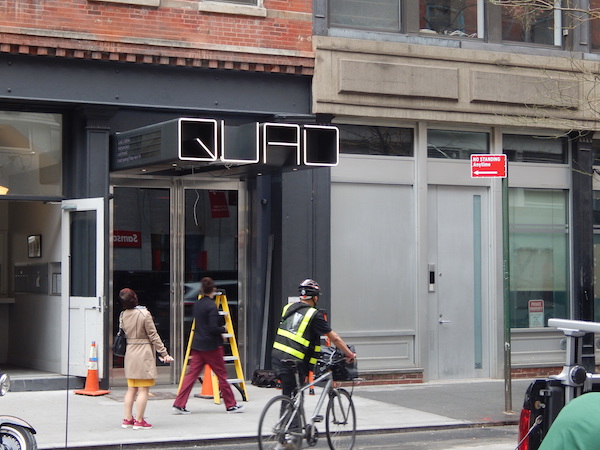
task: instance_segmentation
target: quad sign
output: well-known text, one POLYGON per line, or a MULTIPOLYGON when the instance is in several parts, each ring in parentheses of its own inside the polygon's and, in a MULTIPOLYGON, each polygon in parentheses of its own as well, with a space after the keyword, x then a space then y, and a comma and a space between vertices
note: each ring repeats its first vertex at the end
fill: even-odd
POLYGON ((507 174, 507 155, 503 154, 471 154, 471 178, 506 178, 507 174))
POLYGON ((279 168, 290 167, 319 167, 334 166, 338 164, 339 150, 339 130, 334 126, 280 123, 259 123, 253 122, 241 125, 227 125, 223 120, 192 118, 180 118, 128 131, 115 133, 112 150, 112 170, 122 170, 136 168, 147 168, 166 164, 176 166, 182 163, 192 166, 216 168, 220 166, 254 166, 279 168))

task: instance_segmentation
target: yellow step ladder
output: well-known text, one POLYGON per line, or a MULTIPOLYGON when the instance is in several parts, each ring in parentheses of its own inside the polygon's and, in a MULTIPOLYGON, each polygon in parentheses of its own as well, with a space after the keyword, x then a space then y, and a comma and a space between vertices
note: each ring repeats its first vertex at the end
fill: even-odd
MULTIPOLYGON (((229 346, 231 351, 231 355, 224 355, 225 364, 233 364, 235 369, 235 378, 228 380, 241 394, 244 401, 248 401, 248 398, 245 379, 244 377, 232 320, 230 310, 228 304, 226 295, 222 292, 218 292, 215 301, 220 315, 224 317, 226 332, 223 336, 229 342, 229 346)), ((218 379, 214 373, 212 375, 213 393, 218 393, 218 379)), ((220 396, 215 394, 214 399, 215 403, 220 404, 220 396)))
MULTIPOLYGON (((247 390, 240 359, 231 316, 226 296, 223 292, 217 292, 215 299, 216 306, 219 310, 219 314, 224 318, 226 331, 223 335, 223 338, 228 341, 231 351, 231 355, 224 355, 225 365, 233 363, 235 370, 236 378, 226 380, 239 391, 244 401, 248 401, 247 390)), ((183 365, 183 369, 180 379, 179 390, 183 381, 188 363, 195 327, 195 318, 192 325, 185 357, 183 365)), ((212 395, 216 404, 220 404, 220 392, 218 382, 218 378, 211 369, 212 395)), ((204 378, 203 383, 210 382, 204 378)))

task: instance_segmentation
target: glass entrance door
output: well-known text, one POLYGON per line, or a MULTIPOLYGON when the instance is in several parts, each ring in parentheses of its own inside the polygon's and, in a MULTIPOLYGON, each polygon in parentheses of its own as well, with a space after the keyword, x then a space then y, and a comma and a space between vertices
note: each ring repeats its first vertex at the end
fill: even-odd
POLYGON ((186 188, 184 197, 184 342, 188 342, 192 319, 192 307, 200 293, 200 282, 203 277, 211 277, 215 282, 216 286, 226 294, 235 330, 239 330, 238 309, 239 291, 238 287, 240 280, 238 271, 239 227, 238 213, 239 197, 237 189, 214 189, 186 188))
MULTIPOLYGON (((137 293, 140 305, 146 306, 154 318, 157 330, 170 352, 172 352, 171 313, 171 205, 171 188, 131 187, 115 187, 113 193, 113 246, 112 250, 113 284, 113 326, 115 333, 118 326, 118 318, 122 309, 119 303, 118 291, 127 287, 132 289, 137 293)), ((113 356, 113 369, 119 369, 114 373, 113 384, 118 385, 125 382, 123 371, 124 358, 113 356)), ((159 378, 163 381, 168 381, 170 375, 168 367, 161 368, 161 363, 157 360, 159 367, 159 378)))
MULTIPOLYGON (((169 351, 177 359, 175 364, 164 366, 157 360, 159 371, 159 383, 177 382, 182 369, 182 361, 187 347, 192 320, 192 307, 200 292, 200 280, 206 276, 213 278, 218 286, 226 291, 239 344, 244 345, 239 330, 243 328, 238 312, 240 286, 242 282, 238 270, 245 249, 240 239, 242 227, 238 214, 242 208, 240 182, 188 179, 128 179, 119 179, 113 188, 112 228, 113 232, 112 259, 112 280, 113 336, 118 326, 118 319, 121 309, 117 294, 124 286, 135 290, 142 305, 146 306, 153 315, 159 333, 169 351)), ((112 385, 124 385, 123 358, 113 357, 112 385)))

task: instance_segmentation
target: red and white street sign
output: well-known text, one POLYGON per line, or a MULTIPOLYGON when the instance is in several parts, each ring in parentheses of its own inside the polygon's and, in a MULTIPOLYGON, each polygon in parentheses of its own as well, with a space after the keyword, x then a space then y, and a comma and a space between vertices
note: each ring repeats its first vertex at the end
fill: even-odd
POLYGON ((479 177, 506 178, 507 174, 507 158, 505 154, 471 154, 471 177, 475 178, 479 177))

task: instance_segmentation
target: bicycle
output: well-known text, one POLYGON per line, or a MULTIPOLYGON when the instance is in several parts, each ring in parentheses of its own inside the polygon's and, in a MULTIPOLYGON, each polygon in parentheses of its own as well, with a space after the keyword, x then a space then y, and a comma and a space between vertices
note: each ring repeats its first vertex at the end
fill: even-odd
POLYGON ((291 367, 294 371, 297 389, 291 398, 283 395, 279 395, 269 400, 262 411, 259 422, 258 435, 259 450, 275 450, 291 448, 301 448, 302 440, 306 439, 308 446, 314 447, 320 437, 316 425, 325 419, 326 435, 330 450, 350 450, 354 447, 356 432, 356 417, 352 394, 342 388, 334 387, 334 381, 349 381, 346 376, 337 374, 346 373, 344 356, 334 352, 328 358, 319 360, 322 372, 311 382, 302 386, 299 378, 297 360, 282 360, 282 364, 291 367), (322 382, 325 383, 310 420, 306 420, 304 405, 304 396, 307 390, 322 382), (328 399, 325 417, 319 413, 327 398, 328 399))

